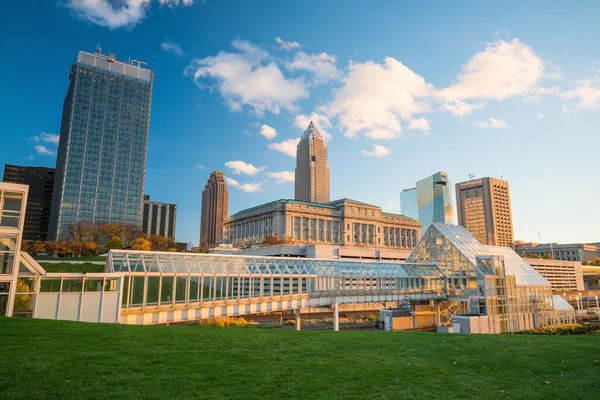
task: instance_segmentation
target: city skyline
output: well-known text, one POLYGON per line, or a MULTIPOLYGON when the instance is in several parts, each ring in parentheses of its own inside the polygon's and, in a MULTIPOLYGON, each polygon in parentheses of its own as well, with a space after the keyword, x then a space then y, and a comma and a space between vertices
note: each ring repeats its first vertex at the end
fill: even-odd
POLYGON ((241 3, 227 13, 219 2, 168 7, 153 2, 139 19, 119 20, 112 14, 97 14, 95 19, 68 1, 60 5, 23 1, 0 17, 3 35, 11 39, 0 45, 3 54, 13 60, 23 59, 24 50, 35 49, 37 56, 53 60, 40 69, 26 62, 3 66, 0 83, 15 96, 3 103, 8 141, 0 152, 0 164, 54 166, 62 103, 68 84, 66 73, 79 49, 91 52, 99 40, 105 53, 114 52, 119 60, 131 58, 148 62, 147 68, 155 71, 146 189, 154 197, 178 205, 177 241, 198 241, 202 184, 210 171, 223 168, 230 190, 230 213, 277 199, 293 197, 294 156, 290 154, 311 118, 327 139, 331 177, 331 199, 347 197, 381 206, 386 211, 399 212, 398 193, 432 171, 445 170, 453 183, 467 180, 469 175, 501 177, 510 183, 515 239, 545 242, 597 242, 597 227, 600 222, 593 203, 600 193, 594 185, 595 155, 600 139, 593 131, 600 121, 596 55, 592 52, 596 9, 592 5, 586 13, 561 6, 538 3, 508 7, 501 5, 427 7, 381 2, 382 13, 370 14, 368 5, 354 6, 342 20, 333 4, 319 4, 320 13, 311 13, 311 6, 266 2, 252 6, 241 3), (245 21, 250 14, 274 21, 262 30, 245 21), (216 75, 228 63, 235 63, 244 77, 216 75), (262 76, 276 82, 275 88, 240 84, 262 76), (374 96, 366 87, 388 88, 399 96, 374 96), (304 22, 309 16, 314 23, 325 27, 318 33, 305 29, 304 22), (486 59, 504 68, 486 70, 486 59), (487 14, 494 13, 493 27, 485 23, 487 14), (518 59, 532 61, 524 71, 518 59), (461 22, 479 19, 484 23, 474 25, 461 22), (451 35, 439 35, 453 26, 451 35), (354 109, 357 97, 363 106, 354 109), (445 22, 449 13, 454 22, 445 22), (427 26, 437 26, 431 34, 427 26))

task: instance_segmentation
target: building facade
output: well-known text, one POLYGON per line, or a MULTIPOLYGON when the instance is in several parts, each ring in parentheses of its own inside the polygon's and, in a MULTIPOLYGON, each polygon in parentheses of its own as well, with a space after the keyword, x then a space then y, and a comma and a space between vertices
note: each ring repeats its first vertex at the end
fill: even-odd
POLYGON ((297 150, 295 177, 295 200, 316 203, 328 203, 330 200, 330 175, 327 152, 327 147, 323 136, 311 120, 298 145, 297 150))
POLYGON ((418 204, 417 199, 417 195, 416 188, 412 188, 408 189, 404 189, 400 194, 400 201, 401 213, 406 216, 415 220, 419 220, 418 204))
POLYGON ((23 239, 30 241, 40 240, 45 241, 47 238, 52 197, 55 169, 51 168, 30 166, 18 166, 5 164, 3 182, 27 185, 29 188, 23 232, 23 239))
POLYGON ((94 224, 110 223, 142 226, 142 206, 145 178, 153 78, 153 71, 115 60, 114 55, 102 55, 98 49, 95 54, 80 51, 69 76, 70 83, 64 103, 48 237, 51 241, 61 237, 66 227, 79 221, 94 224))
POLYGON ((485 177, 456 184, 456 191, 458 224, 463 226, 482 244, 502 246, 510 246, 514 240, 509 185, 507 181, 489 177, 485 177))
POLYGON ((0 183, 0 316, 12 316, 15 299, 15 294, 17 291, 17 279, 19 271, 20 247, 22 240, 26 209, 28 189, 26 185, 7 183, 0 183))
POLYGON ((144 195, 143 210, 143 217, 142 232, 149 236, 152 235, 158 235, 175 239, 177 205, 170 203, 152 201, 148 195, 144 195))
POLYGON ((212 172, 202 193, 201 223, 200 236, 200 247, 204 248, 217 245, 223 239, 224 227, 224 223, 228 214, 228 190, 222 171, 212 172))
POLYGON ((454 213, 452 197, 451 184, 446 172, 441 171, 416 182, 416 192, 419 220, 421 223, 423 233, 434 222, 446 224, 454 224, 454 213))
POLYGON ((573 261, 566 261, 542 259, 530 258, 523 258, 530 265, 547 280, 549 281, 554 292, 585 290, 581 262, 573 261))
POLYGON ((417 243, 420 233, 420 223, 403 215, 383 212, 380 207, 348 199, 342 199, 325 204, 322 204, 292 200, 279 200, 238 212, 227 219, 225 226, 225 233, 229 243, 236 247, 244 249, 243 254, 294 256, 329 258, 370 258, 396 260, 404 260, 417 243))
POLYGON ((524 245, 517 245, 515 249, 516 252, 524 257, 538 256, 542 258, 548 257, 554 260, 586 262, 591 262, 600 257, 600 247, 595 244, 586 244, 582 243, 564 244, 551 243, 543 244, 537 244, 533 246, 534 243, 528 243, 524 245))

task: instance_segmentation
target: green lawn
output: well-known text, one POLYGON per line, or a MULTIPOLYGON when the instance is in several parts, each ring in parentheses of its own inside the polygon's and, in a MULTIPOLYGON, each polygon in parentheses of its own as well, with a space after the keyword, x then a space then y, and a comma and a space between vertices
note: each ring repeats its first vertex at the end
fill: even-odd
POLYGON ((323 399, 471 398, 585 399, 600 398, 600 336, 452 335, 429 333, 394 333, 378 331, 290 331, 250 328, 214 328, 191 326, 130 326, 0 318, 0 399, 48 399, 91 398, 95 399, 236 398, 274 399, 287 398, 323 399))
POLYGON ((59 261, 78 261, 82 262, 89 261, 106 261, 107 256, 101 256, 79 257, 57 257, 39 256, 35 256, 37 257, 33 257, 36 261, 41 262, 46 261, 44 260, 59 261))
POLYGON ((86 263, 85 262, 76 264, 72 263, 46 263, 39 261, 38 263, 48 272, 60 272, 79 273, 100 272, 104 272, 105 266, 96 264, 86 263))

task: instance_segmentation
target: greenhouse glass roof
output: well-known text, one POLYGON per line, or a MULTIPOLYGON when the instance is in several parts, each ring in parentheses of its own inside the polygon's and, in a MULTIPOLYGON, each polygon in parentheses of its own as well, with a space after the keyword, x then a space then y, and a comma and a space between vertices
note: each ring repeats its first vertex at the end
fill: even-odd
POLYGON ((124 250, 111 250, 107 259, 106 272, 147 273, 206 274, 280 274, 287 275, 294 274, 328 276, 383 277, 444 277, 436 264, 406 263, 391 263, 293 258, 244 256, 162 252, 151 252, 124 250))
POLYGON ((564 298, 558 295, 554 295, 552 296, 553 298, 554 310, 567 311, 573 311, 574 309, 564 298))
POLYGON ((484 256, 502 256, 504 259, 505 271, 507 275, 514 275, 516 280, 517 285, 525 286, 536 285, 550 285, 550 283, 515 252, 508 247, 484 245, 479 242, 462 226, 433 223, 428 230, 435 229, 443 236, 473 265, 477 265, 477 257, 484 256))

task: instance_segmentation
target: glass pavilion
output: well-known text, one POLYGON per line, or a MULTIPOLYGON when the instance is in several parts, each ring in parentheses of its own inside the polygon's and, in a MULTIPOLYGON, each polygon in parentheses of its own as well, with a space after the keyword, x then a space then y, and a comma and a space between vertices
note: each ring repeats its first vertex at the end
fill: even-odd
MULTIPOLYGON (((502 332, 515 332, 530 326, 526 320, 533 318, 533 326, 541 326, 554 325, 568 317, 569 311, 565 309, 563 302, 555 304, 550 283, 510 248, 497 246, 482 245, 462 226, 448 225, 433 223, 406 261, 414 263, 428 263, 435 262, 447 279, 448 289, 448 299, 456 302, 461 313, 474 316, 483 315, 497 317, 502 332)), ((570 315, 573 311, 571 306, 570 315)))

